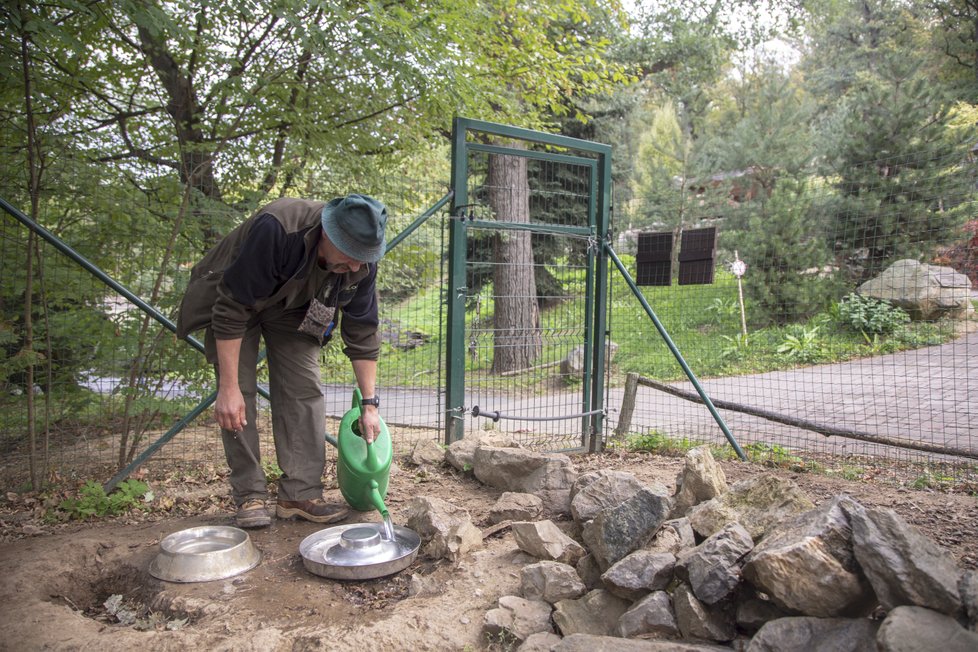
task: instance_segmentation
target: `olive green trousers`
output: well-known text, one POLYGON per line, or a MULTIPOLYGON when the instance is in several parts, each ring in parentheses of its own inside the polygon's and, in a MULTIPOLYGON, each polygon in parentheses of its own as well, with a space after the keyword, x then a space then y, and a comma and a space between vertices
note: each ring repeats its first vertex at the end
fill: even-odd
MULTIPOLYGON (((313 337, 300 333, 297 329, 305 314, 305 309, 289 310, 274 306, 259 312, 250 322, 242 341, 238 369, 238 383, 246 405, 247 426, 240 432, 221 430, 226 459, 230 469, 230 481, 234 503, 239 506, 248 500, 268 498, 267 480, 261 461, 257 423, 257 368, 260 340, 264 340, 267 357, 273 433, 277 462, 283 474, 278 482, 278 499, 293 501, 323 498, 322 478, 325 464, 325 408, 319 361, 321 346, 313 337)), ((221 371, 217 362, 216 345, 212 331, 208 329, 205 335, 206 358, 214 365, 219 382, 221 371)))

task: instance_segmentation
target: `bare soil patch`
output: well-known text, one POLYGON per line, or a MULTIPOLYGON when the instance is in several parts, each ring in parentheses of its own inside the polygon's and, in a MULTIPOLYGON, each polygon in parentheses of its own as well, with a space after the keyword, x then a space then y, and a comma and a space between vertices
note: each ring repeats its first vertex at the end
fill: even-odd
MULTIPOLYGON (((217 465, 144 477, 156 493, 152 509, 92 523, 45 523, 41 497, 9 494, 0 505, 0 613, 0 650, 42 649, 157 650, 360 650, 367 646, 380 649, 459 650, 499 649, 498 643, 485 640, 481 632, 484 613, 495 606, 499 596, 518 592, 520 567, 531 560, 519 551, 508 529, 487 536, 484 548, 455 564, 421 558, 398 575, 364 582, 343 582, 324 579, 307 572, 298 553, 299 542, 323 526, 299 521, 274 521, 272 527, 249 531, 263 558, 257 568, 231 579, 195 584, 162 583, 148 575, 147 568, 163 536, 192 526, 233 524, 223 469, 217 465)), ((963 568, 978 568, 978 501, 973 495, 910 489, 888 472, 886 481, 852 482, 822 474, 737 462, 722 462, 729 483, 760 473, 777 473, 793 479, 816 504, 843 492, 867 506, 891 508, 948 551, 963 568)), ((416 495, 436 496, 468 510, 475 524, 489 531, 488 513, 500 492, 448 467, 418 468, 400 457, 392 470, 387 504, 396 523, 403 523, 406 503, 416 495)), ((579 471, 608 468, 630 471, 640 479, 673 488, 683 459, 638 453, 609 453, 573 458, 579 471)), ((375 513, 355 513, 348 522, 379 520, 375 513)), ((573 524, 565 519, 560 525, 573 533, 573 524)))

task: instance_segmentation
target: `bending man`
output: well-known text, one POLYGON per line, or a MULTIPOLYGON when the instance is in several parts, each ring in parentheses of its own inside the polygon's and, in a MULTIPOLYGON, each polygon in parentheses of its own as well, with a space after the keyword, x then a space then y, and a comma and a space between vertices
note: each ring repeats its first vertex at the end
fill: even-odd
POLYGON ((374 393, 379 346, 376 284, 377 263, 385 253, 386 207, 374 198, 355 194, 325 202, 281 198, 267 205, 221 240, 194 268, 179 311, 178 337, 204 327, 207 360, 215 365, 219 385, 214 416, 221 427, 238 527, 262 527, 272 522, 264 503, 268 498, 266 478, 260 462, 256 399, 259 339, 263 339, 267 355, 273 431, 277 460, 283 474, 278 483, 276 515, 281 518, 297 517, 319 523, 332 523, 345 517, 348 511, 342 504, 324 501, 322 479, 325 463, 325 409, 319 363, 321 347, 329 340, 336 324, 365 402, 360 425, 365 440, 372 441, 379 432, 379 400, 374 393))

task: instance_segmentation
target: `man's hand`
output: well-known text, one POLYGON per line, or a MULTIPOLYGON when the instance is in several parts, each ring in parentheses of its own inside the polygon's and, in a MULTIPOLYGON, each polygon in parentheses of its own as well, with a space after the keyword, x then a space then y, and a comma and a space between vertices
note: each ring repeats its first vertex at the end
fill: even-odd
POLYGON ((370 405, 364 405, 362 409, 360 420, 360 434, 369 445, 380 435, 380 420, 379 411, 377 407, 370 405))
POLYGON ((245 403, 240 389, 236 386, 220 387, 215 404, 215 418, 217 422, 223 429, 235 432, 240 431, 247 425, 245 403))

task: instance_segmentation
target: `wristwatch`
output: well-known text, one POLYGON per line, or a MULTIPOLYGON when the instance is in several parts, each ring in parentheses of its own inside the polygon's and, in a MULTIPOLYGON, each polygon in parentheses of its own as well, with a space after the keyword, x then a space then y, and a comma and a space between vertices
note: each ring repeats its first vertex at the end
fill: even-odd
POLYGON ((380 400, 379 396, 375 396, 371 398, 361 398, 361 405, 372 405, 378 408, 380 407, 380 400))

